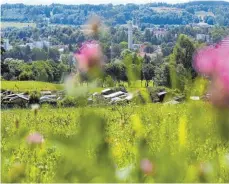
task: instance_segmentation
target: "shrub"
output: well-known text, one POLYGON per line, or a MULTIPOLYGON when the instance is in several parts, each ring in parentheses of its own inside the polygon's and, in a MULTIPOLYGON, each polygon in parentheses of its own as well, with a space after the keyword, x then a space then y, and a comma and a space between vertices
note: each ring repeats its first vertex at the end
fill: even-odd
POLYGON ((0 76, 0 81, 5 81, 4 77, 2 76, 0 76))
POLYGON ((58 102, 58 106, 61 107, 72 107, 77 105, 77 99, 74 97, 68 96, 58 102))
POLYGON ((36 104, 40 102, 40 96, 41 96, 40 92, 34 91, 30 93, 29 102, 29 104, 36 104))
POLYGON ((63 99, 59 101, 58 102, 58 107, 73 107, 78 106, 76 107, 86 106, 88 103, 88 99, 86 95, 84 96, 77 97, 71 96, 67 96, 63 99))
POLYGON ((103 81, 104 80, 100 79, 95 80, 97 81, 97 86, 99 87, 103 87, 103 81))
POLYGON ((105 86, 107 87, 111 87, 115 86, 115 84, 111 76, 107 76, 105 79, 105 86))
POLYGON ((101 95, 97 95, 93 97, 92 96, 93 104, 96 105, 101 105, 99 106, 103 105, 107 105, 108 104, 108 100, 107 100, 101 95))
POLYGON ((163 87, 155 87, 157 88, 153 87, 149 87, 147 88, 151 101, 154 102, 158 102, 159 100, 157 93, 164 91, 166 89, 163 87))
POLYGON ((32 75, 34 74, 30 71, 30 72, 23 71, 19 76, 19 80, 22 81, 33 80, 36 78, 32 75))
POLYGON ((121 91, 127 93, 127 91, 125 87, 123 86, 118 86, 120 87, 115 87, 112 89, 116 92, 121 91))

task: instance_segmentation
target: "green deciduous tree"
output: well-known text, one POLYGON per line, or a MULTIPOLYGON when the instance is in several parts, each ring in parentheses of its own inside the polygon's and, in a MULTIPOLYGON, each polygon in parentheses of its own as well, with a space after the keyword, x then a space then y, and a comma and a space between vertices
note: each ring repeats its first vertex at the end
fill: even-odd
POLYGON ((153 65, 149 63, 150 64, 144 64, 142 69, 142 73, 143 77, 146 81, 146 87, 150 86, 149 85, 150 80, 152 80, 155 74, 155 70, 154 72, 155 69, 153 65))
POLYGON ((37 48, 33 48, 32 51, 32 59, 33 61, 42 60, 47 60, 47 53, 42 49, 37 48))
POLYGON ((60 58, 60 54, 58 50, 54 48, 50 48, 48 54, 48 58, 56 62, 58 62, 60 58))
POLYGON ((182 90, 184 89, 184 80, 190 80, 190 76, 192 78, 196 76, 196 74, 192 66, 193 60, 193 55, 195 51, 195 46, 193 42, 185 35, 180 35, 177 42, 175 48, 174 46, 173 52, 170 56, 170 72, 171 78, 173 82, 173 87, 178 88, 182 90))

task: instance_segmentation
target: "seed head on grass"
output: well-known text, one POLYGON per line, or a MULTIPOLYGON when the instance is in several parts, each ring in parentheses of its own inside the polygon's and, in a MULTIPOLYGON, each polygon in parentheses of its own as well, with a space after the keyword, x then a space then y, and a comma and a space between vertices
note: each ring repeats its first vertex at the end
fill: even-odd
POLYGON ((15 120, 15 126, 18 130, 19 126, 19 120, 18 116, 15 120))
POLYGON ((83 30, 84 34, 88 36, 97 36, 102 25, 101 19, 99 18, 100 17, 95 15, 91 17, 87 22, 84 29, 83 30))
POLYGON ((31 105, 31 108, 34 113, 35 117, 36 116, 40 107, 39 104, 35 104, 31 105))

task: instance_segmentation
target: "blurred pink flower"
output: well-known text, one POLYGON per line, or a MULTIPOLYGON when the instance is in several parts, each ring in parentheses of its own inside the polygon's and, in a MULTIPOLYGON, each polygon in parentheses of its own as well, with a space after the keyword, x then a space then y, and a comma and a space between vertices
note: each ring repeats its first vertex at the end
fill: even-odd
POLYGON ((210 77, 211 81, 210 91, 211 97, 212 95, 211 100, 215 105, 224 106, 228 106, 228 104, 224 103, 229 100, 229 37, 228 37, 214 47, 215 46, 212 46, 206 47, 198 51, 194 58, 194 67, 196 71, 203 75, 210 77))
POLYGON ((221 43, 215 46, 216 47, 212 46, 206 47, 198 51, 195 57, 194 62, 194 66, 197 71, 198 72, 205 75, 212 75, 217 73, 218 74, 224 72, 228 72, 229 70, 229 37, 225 39, 221 42, 221 43))
POLYGON ((148 175, 152 173, 153 171, 153 164, 147 159, 143 159, 142 161, 141 159, 140 167, 143 172, 144 173, 148 175))
POLYGON ((215 62, 214 58, 215 54, 214 51, 215 51, 213 47, 209 47, 205 48, 199 51, 198 52, 195 57, 195 59, 194 66, 197 71, 198 72, 202 74, 204 74, 208 75, 212 73, 214 69, 215 62))
POLYGON ((208 174, 213 172, 213 168, 211 163, 207 162, 201 162, 199 165, 199 174, 202 175, 208 174))
POLYGON ((30 144, 40 144, 44 142, 44 140, 43 136, 39 133, 35 132, 37 133, 34 133, 30 134, 27 138, 27 142, 30 144))
POLYGON ((79 69, 83 71, 87 71, 95 67, 97 67, 101 66, 102 60, 102 53, 101 48, 98 42, 94 41, 90 42, 85 42, 81 48, 79 53, 76 53, 75 56, 77 60, 79 65, 79 69))

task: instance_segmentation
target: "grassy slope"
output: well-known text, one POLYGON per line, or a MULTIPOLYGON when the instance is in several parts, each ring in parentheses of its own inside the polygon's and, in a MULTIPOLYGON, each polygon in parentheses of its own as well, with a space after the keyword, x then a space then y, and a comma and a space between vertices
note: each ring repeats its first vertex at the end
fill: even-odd
MULTIPOLYGON (((59 90, 63 89, 63 86, 60 84, 55 84, 46 82, 34 81, 1 81, 1 89, 5 89, 15 91, 31 91, 38 90, 36 91, 47 90, 53 90, 51 91, 59 90)), ((137 90, 141 90, 139 91, 144 92, 146 91, 145 84, 145 82, 143 81, 141 86, 141 81, 138 81, 133 84, 134 85, 128 86, 129 85, 125 82, 121 84, 126 87, 129 92, 133 92, 137 90)), ((98 87, 90 90, 90 92, 100 92, 105 88, 99 87, 98 87)), ((151 82, 149 85, 149 86, 153 86, 151 82)), ((86 82, 83 86, 87 86, 86 82)))
POLYGON ((38 91, 47 90, 55 91, 63 89, 63 86, 59 84, 55 84, 51 83, 36 81, 1 81, 1 89, 16 91, 36 91, 34 90, 38 91))

